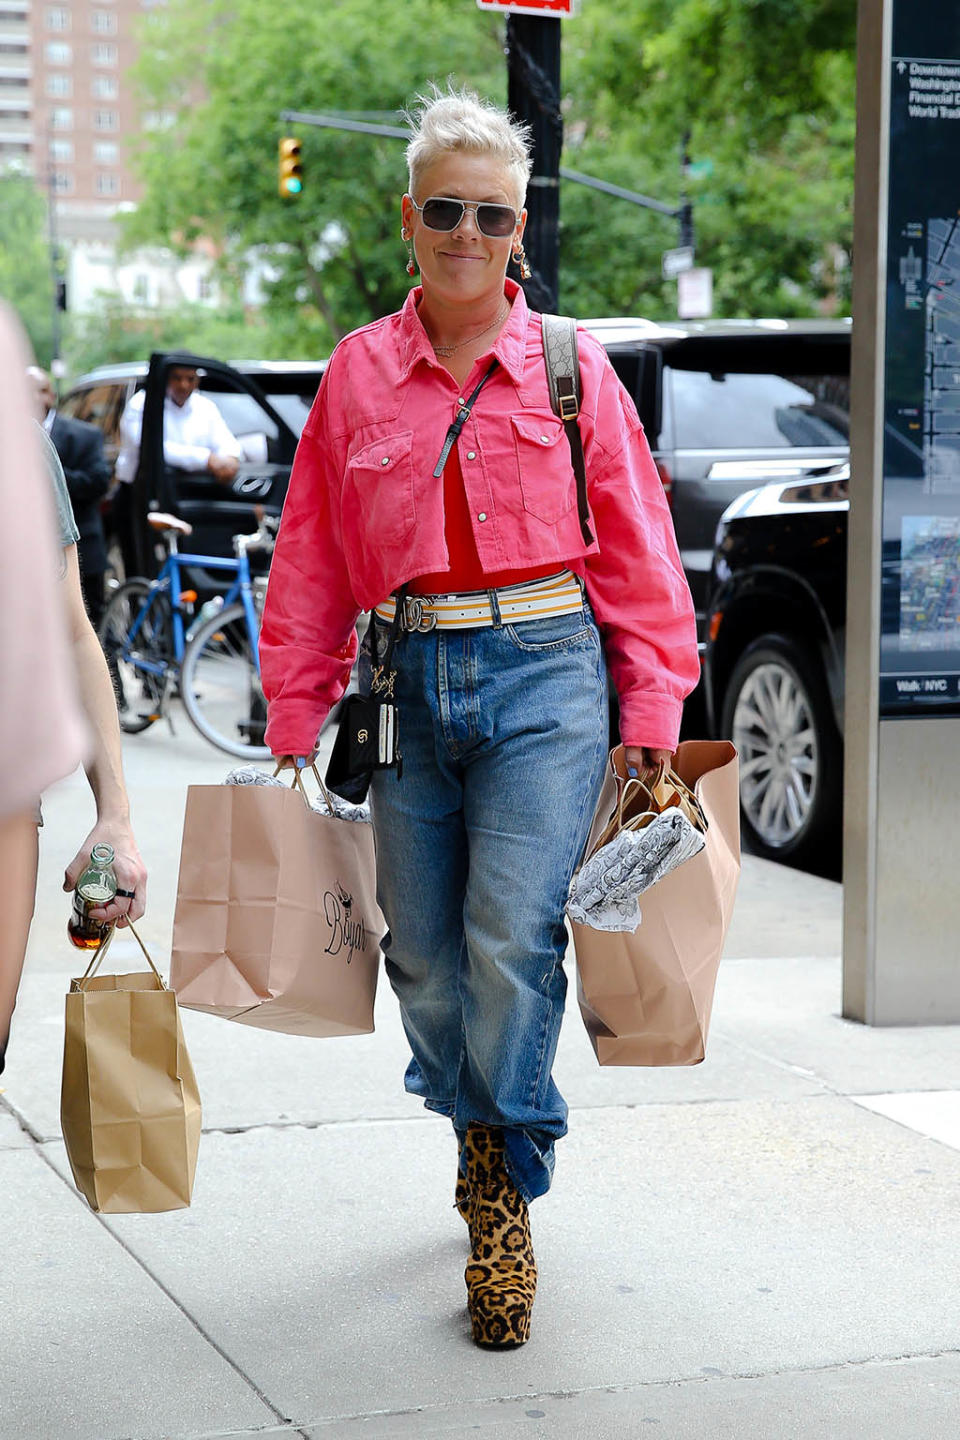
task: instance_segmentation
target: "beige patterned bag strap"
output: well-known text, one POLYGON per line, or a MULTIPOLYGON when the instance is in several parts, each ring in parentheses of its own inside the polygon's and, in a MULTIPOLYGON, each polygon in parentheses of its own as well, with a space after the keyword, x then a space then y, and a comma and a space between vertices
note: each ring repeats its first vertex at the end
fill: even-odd
POLYGON ((541 318, 543 351, 552 407, 563 423, 570 449, 577 487, 578 515, 584 544, 592 545, 594 538, 590 528, 584 451, 578 421, 581 405, 581 389, 576 320, 570 317, 543 314, 541 318))

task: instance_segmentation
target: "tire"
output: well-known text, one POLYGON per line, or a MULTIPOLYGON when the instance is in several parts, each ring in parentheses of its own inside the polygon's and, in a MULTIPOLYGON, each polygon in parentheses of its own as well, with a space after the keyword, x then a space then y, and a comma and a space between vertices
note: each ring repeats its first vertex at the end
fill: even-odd
POLYGON ((236 602, 208 618, 195 632, 186 648, 181 673, 181 697, 188 716, 201 735, 227 754, 249 760, 269 758, 270 750, 263 742, 266 720, 266 706, 251 645, 243 606, 236 602))
POLYGON ((740 794, 743 831, 752 852, 773 860, 820 869, 835 865, 840 856, 842 827, 842 748, 823 671, 817 659, 791 637, 771 633, 754 640, 737 661, 724 694, 721 732, 732 739, 740 756, 740 794))
POLYGON ((150 595, 150 583, 141 579, 130 579, 113 590, 101 617, 98 634, 107 662, 117 702, 120 727, 126 734, 142 733, 162 715, 170 657, 170 610, 165 596, 156 593, 141 623, 133 644, 128 644, 128 635, 145 599, 150 595), (165 666, 163 676, 157 676, 138 667, 139 658, 165 666))

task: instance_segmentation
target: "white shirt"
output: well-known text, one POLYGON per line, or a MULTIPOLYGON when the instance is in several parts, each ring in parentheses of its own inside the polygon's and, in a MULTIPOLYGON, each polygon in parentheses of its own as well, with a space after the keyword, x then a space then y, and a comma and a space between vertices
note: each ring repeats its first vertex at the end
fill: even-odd
MULTIPOLYGON (((194 391, 180 407, 167 394, 164 401, 164 459, 168 466, 190 471, 205 471, 212 455, 243 459, 242 446, 231 432, 215 403, 194 391)), ((140 390, 133 395, 126 406, 120 423, 122 444, 116 467, 116 478, 125 483, 132 482, 137 468, 146 391, 140 390)))

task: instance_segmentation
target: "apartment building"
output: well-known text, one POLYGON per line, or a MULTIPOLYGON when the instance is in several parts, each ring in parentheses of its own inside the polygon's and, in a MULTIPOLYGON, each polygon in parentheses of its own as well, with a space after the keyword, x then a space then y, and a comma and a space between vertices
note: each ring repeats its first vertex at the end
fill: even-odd
POLYGON ((58 228, 65 239, 107 238, 118 205, 137 199, 137 187, 129 166, 125 142, 141 123, 128 74, 137 50, 137 27, 145 7, 144 0, 0 0, 0 166, 20 160, 55 197, 58 228))

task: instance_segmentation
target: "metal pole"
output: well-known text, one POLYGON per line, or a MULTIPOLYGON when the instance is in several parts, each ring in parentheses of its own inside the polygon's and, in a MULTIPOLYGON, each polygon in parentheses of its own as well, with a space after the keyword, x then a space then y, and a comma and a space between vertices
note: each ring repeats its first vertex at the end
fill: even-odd
POLYGON ((48 199, 48 234, 52 283, 51 290, 52 321, 51 334, 51 373, 58 379, 61 339, 61 330, 59 300, 60 260, 56 223, 55 200, 55 173, 52 159, 49 159, 47 169, 48 199))
POLYGON ((528 216, 523 243, 533 275, 523 286, 533 308, 542 311, 556 311, 558 305, 559 217, 559 165, 563 134, 560 95, 561 20, 554 18, 527 17, 510 13, 506 19, 506 47, 508 70, 508 106, 515 117, 531 126, 533 141, 533 168, 526 199, 528 216))
POLYGON ((679 208, 676 212, 679 222, 679 247, 689 247, 692 251, 695 247, 692 203, 689 198, 687 187, 690 163, 689 149, 691 133, 689 129, 683 134, 681 150, 681 199, 679 208))

